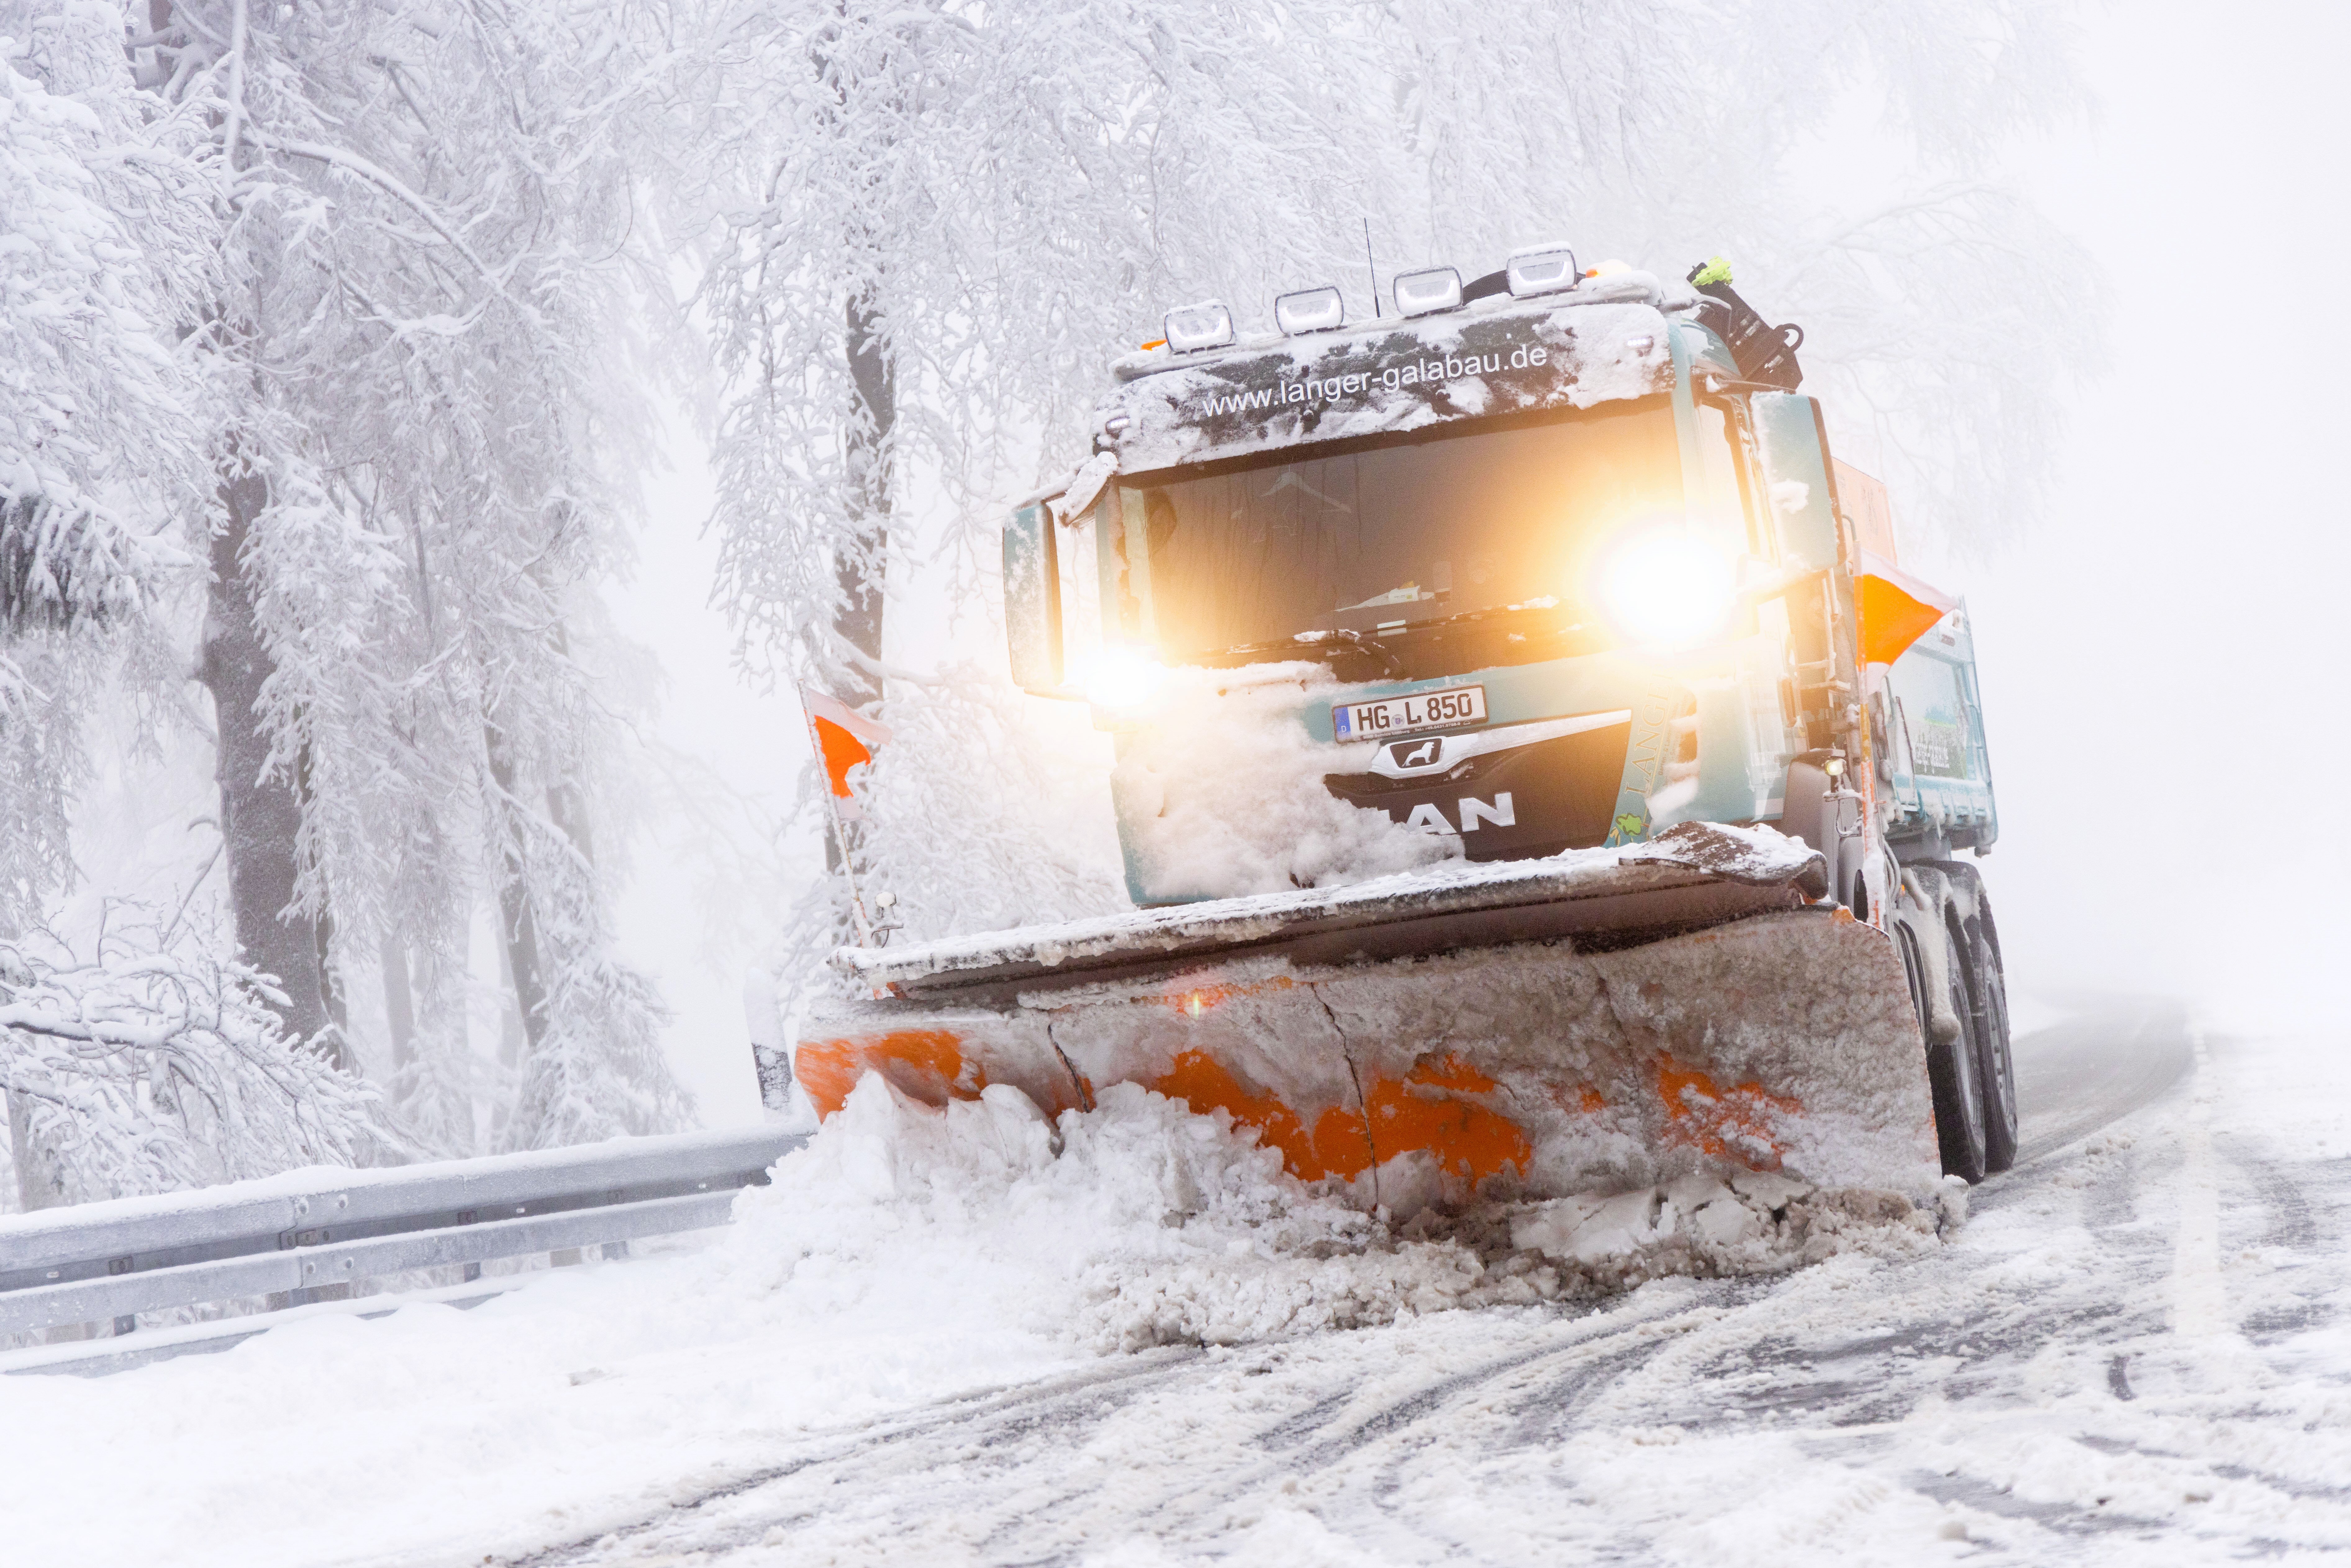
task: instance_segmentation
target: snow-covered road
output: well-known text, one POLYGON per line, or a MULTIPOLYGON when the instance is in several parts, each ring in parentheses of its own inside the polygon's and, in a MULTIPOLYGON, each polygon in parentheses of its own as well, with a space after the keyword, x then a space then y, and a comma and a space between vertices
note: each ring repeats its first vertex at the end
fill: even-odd
POLYGON ((9 1562, 456 1568, 456 1564, 731 1563, 1647 1563, 2197 1562, 2351 1549, 2351 1057, 2337 1040, 2199 1039, 2174 1011, 2106 1003, 2019 1041, 2026 1157, 1975 1193, 1970 1223, 1920 1256, 1843 1255, 1792 1273, 1737 1281, 1658 1280, 1605 1302, 1406 1311, 1384 1326, 1305 1331, 1278 1315, 1231 1348, 1101 1353, 1102 1325, 1134 1322, 1135 1281, 1195 1315, 1204 1288, 1314 1309, 1446 1283, 1442 1251, 1325 1257, 1294 1189, 1277 1210, 1198 1118, 1074 1128, 1059 1159, 1008 1140, 996 1176, 963 1145, 849 1138, 796 1157, 732 1232, 704 1252, 558 1272, 471 1312, 418 1304, 380 1320, 294 1322, 233 1350, 99 1379, 0 1378, 0 1540, 9 1562), (1194 1218, 1163 1230, 1177 1188, 1194 1218))
POLYGON ((2041 1032, 2020 1055, 2027 1145, 2017 1170, 1977 1191, 1971 1225, 1937 1258, 1896 1266, 1853 1257, 1773 1280, 1656 1282, 1601 1309, 1458 1312, 1271 1346, 1118 1358, 1038 1386, 978 1395, 808 1437, 763 1469, 637 1526, 525 1559, 535 1563, 1181 1563, 1205 1558, 1310 1563, 1617 1561, 1914 1562, 1988 1554, 2021 1561, 2201 1561, 2351 1546, 2351 1344, 2335 1318, 2351 1274, 2341 1250, 2351 1163, 2273 1144, 2218 1106, 2225 1066, 2196 1075, 2197 1041, 2177 1013, 2121 1007, 2041 1032))

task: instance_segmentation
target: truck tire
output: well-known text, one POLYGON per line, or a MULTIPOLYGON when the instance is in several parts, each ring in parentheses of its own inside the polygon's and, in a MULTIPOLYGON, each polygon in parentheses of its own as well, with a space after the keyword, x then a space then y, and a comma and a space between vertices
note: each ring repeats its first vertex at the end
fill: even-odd
POLYGON ((1980 904, 1981 919, 1970 923, 1973 980, 1976 994, 1980 1085, 1984 1100, 1986 1169, 1990 1173, 2004 1172, 2014 1164, 2018 1144, 2018 1109, 2003 971, 1996 938, 1991 928, 1989 906, 1980 904))
POLYGON ((1927 1055, 1938 1144, 1944 1172, 1974 1185, 1987 1176, 1986 1101, 1981 1082, 1981 1033, 1971 949, 1963 931, 1955 921, 1946 925, 1946 967, 1950 1006, 1960 1025, 1957 1038, 1948 1042, 1935 1041, 1929 1030, 1927 1055))

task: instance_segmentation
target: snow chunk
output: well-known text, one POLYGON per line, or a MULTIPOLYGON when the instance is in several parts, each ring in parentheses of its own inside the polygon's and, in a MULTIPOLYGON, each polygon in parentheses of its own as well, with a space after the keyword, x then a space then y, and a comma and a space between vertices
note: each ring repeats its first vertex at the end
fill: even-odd
POLYGON ((1767 825, 1742 826, 1693 821, 1677 824, 1624 856, 1625 862, 1677 864, 1735 881, 1761 885, 1797 881, 1811 896, 1821 897, 1827 892, 1824 857, 1807 843, 1767 825))
POLYGON ((1295 716, 1300 691, 1331 680, 1318 664, 1302 680, 1237 689, 1230 672, 1179 671, 1165 690, 1152 728, 1139 735, 1111 777, 1132 833, 1131 850, 1146 895, 1155 899, 1241 895, 1352 883, 1460 858, 1460 841, 1397 825, 1384 810, 1356 807, 1333 796, 1322 782, 1325 773, 1367 771, 1378 749, 1375 742, 1333 747, 1311 738, 1295 716))
POLYGON ((1510 1219, 1511 1244, 1573 1265, 1595 1288, 1622 1288, 1666 1274, 1720 1275, 1778 1272, 1851 1250, 1899 1258, 1930 1249, 1938 1234, 1959 1224, 1943 1207, 1922 1207, 1900 1194, 1857 1188, 1823 1189, 1784 1176, 1759 1172, 1723 1180, 1695 1175, 1661 1186, 1606 1197, 1582 1195, 1526 1207, 1510 1219))
POLYGON ((1078 465, 1070 477, 1061 502, 1061 512, 1065 518, 1077 518, 1092 507, 1104 486, 1119 470, 1119 458, 1115 452, 1097 452, 1078 465))

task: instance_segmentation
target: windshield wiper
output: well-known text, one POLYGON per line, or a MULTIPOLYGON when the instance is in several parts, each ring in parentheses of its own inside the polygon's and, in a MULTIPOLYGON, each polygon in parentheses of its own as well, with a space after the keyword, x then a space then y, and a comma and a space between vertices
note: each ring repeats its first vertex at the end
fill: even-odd
POLYGON ((1287 639, 1228 646, 1207 656, 1212 664, 1248 664, 1263 660, 1311 659, 1332 665, 1335 674, 1340 664, 1356 656, 1374 662, 1380 678, 1403 678, 1404 662, 1396 651, 1374 636, 1345 630, 1305 632, 1287 639))
POLYGON ((1479 622, 1494 622, 1497 631, 1540 617, 1555 622, 1543 630, 1563 636, 1585 630, 1583 622, 1568 619, 1574 612, 1557 602, 1495 606, 1383 628, 1381 635, 1342 629, 1303 632, 1286 639, 1234 645, 1193 658, 1198 663, 1221 667, 1282 660, 1311 659, 1326 664, 1344 681, 1417 679, 1409 667, 1407 650, 1421 634, 1458 630, 1479 622))
POLYGON ((1580 630, 1583 623, 1562 620, 1573 612, 1557 601, 1535 602, 1486 607, 1426 620, 1409 622, 1399 627, 1382 628, 1391 635, 1400 632, 1416 632, 1463 624, 1490 619, 1522 619, 1541 616, 1561 617, 1563 622, 1557 629, 1563 632, 1580 630))

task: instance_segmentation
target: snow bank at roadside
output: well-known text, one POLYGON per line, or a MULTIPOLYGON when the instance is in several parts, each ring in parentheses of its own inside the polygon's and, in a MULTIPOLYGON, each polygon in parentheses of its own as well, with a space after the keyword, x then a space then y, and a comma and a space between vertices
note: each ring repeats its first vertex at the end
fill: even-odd
POLYGON ((778 1165, 771 1184, 739 1199, 727 1272, 799 1313, 852 1315, 867 1309, 914 1321, 933 1313, 989 1332, 1029 1333, 1104 1354, 1174 1343, 1236 1343, 1380 1323, 1432 1312, 1594 1297, 1668 1275, 1779 1272, 1849 1250, 1903 1257, 1931 1249, 1964 1215, 1958 1197, 1929 1212, 1892 1193, 1818 1190, 1780 1176, 1742 1177, 1729 1186, 1698 1177, 1656 1189, 1415 1217, 1400 1226, 1294 1179, 1250 1132, 1129 1083, 1110 1087, 1093 1113, 1067 1112, 1055 1125, 1015 1088, 990 1085, 981 1100, 928 1108, 870 1074, 810 1145, 778 1165))

